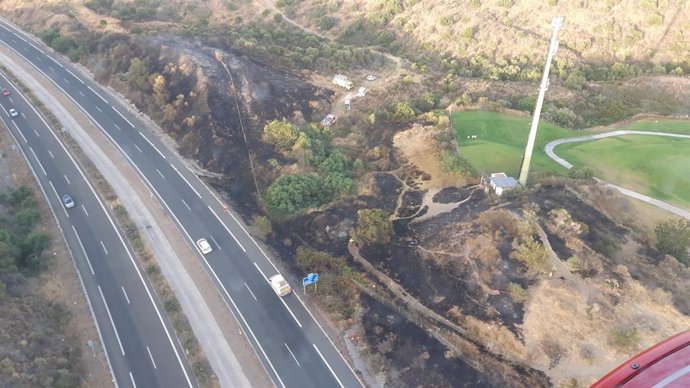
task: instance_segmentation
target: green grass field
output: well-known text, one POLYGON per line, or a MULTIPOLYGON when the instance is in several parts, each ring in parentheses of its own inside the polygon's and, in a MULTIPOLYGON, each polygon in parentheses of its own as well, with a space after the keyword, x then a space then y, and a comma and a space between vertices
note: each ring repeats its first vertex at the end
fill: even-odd
MULTIPOLYGON (((470 160, 477 169, 486 173, 497 172, 504 172, 514 177, 518 176, 523 154, 531 123, 531 117, 519 117, 493 112, 479 111, 454 112, 452 119, 459 145, 461 155, 470 160), (473 135, 477 135, 477 139, 467 139, 473 135)), ((586 134, 584 131, 576 132, 565 129, 552 124, 542 122, 539 126, 536 139, 530 172, 554 172, 560 174, 566 174, 567 170, 551 160, 543 151, 544 146, 550 141, 558 139, 586 134)))
POLYGON ((645 119, 643 120, 638 120, 622 126, 617 129, 626 130, 651 131, 686 134, 690 134, 690 122, 686 120, 653 120, 645 119))
POLYGON ((588 165, 594 169, 596 176, 613 183, 667 202, 690 209, 690 139, 676 139, 660 137, 630 135, 578 143, 564 144, 556 148, 556 153, 576 166, 588 165))
MULTIPOLYGON (((647 136, 625 136, 580 143, 565 144, 556 148, 556 153, 576 166, 589 166, 593 168, 597 177, 661 200, 667 201, 686 208, 690 208, 690 140, 647 136)), ((469 160, 480 171, 489 173, 502 171, 517 178, 532 118, 514 116, 493 112, 477 111, 455 112, 452 119, 458 140, 461 155, 469 160), (476 139, 468 138, 474 135, 476 139)), ((530 172, 553 172, 564 175, 568 171, 554 162, 544 153, 543 148, 550 141, 562 138, 586 135, 591 131, 573 131, 543 122, 539 126, 530 172)), ((679 133, 690 134, 690 123, 686 120, 653 120, 645 119, 626 124, 617 129, 679 133)))

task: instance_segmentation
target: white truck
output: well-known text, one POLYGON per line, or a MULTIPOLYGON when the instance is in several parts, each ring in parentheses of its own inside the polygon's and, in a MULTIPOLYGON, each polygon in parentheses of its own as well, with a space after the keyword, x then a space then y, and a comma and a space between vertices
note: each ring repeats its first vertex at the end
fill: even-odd
POLYGON ((348 79, 347 76, 340 74, 336 74, 333 79, 332 82, 336 85, 342 87, 346 90, 350 90, 353 86, 353 82, 348 79))
POLYGON ((276 293, 280 297, 287 295, 291 292, 291 287, 283 277, 280 273, 269 277, 269 282, 272 288, 276 293))

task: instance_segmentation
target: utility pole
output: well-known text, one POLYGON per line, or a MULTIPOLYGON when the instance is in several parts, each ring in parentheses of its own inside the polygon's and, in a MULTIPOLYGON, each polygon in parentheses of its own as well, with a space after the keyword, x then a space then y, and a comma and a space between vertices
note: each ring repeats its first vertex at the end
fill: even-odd
POLYGON ((551 21, 552 34, 550 47, 545 65, 539 93, 536 103, 530 130, 521 167, 519 178, 519 182, 522 186, 526 186, 530 165, 533 150, 544 97, 549 85, 549 73, 552 60, 556 53, 559 44, 558 37, 558 32, 563 22, 563 17, 556 17, 551 21))

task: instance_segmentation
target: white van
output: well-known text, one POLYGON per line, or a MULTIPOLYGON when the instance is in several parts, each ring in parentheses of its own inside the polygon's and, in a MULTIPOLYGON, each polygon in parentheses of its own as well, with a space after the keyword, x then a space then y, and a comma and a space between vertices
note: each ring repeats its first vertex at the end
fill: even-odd
POLYGON ((270 277, 269 282, 271 286, 278 296, 285 296, 291 292, 290 286, 281 274, 277 274, 270 277))

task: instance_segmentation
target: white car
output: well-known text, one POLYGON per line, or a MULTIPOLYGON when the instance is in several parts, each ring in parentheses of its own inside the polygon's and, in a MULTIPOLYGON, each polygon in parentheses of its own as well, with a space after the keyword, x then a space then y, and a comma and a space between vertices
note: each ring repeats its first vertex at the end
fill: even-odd
POLYGON ((20 114, 13 108, 10 108, 9 111, 9 115, 12 117, 16 117, 20 114))
POLYGON ((371 75, 371 74, 366 77, 367 82, 368 81, 373 81, 377 79, 378 78, 374 75, 371 75))
POLYGON ((359 97, 364 97, 367 89, 363 86, 359 88, 357 95, 359 97))
POLYGON ((211 246, 208 242, 206 238, 202 238, 196 241, 196 243, 199 248, 203 254, 207 254, 211 252, 213 250, 211 246))

